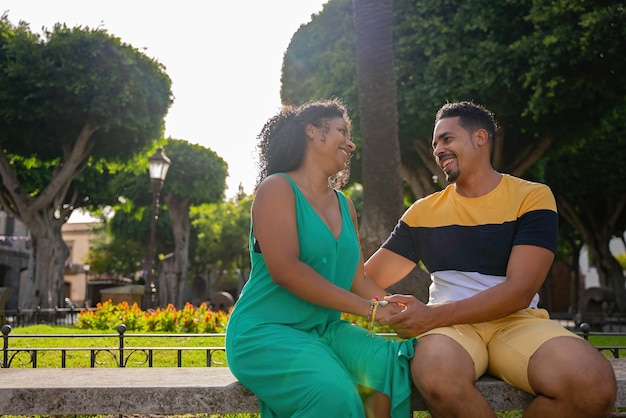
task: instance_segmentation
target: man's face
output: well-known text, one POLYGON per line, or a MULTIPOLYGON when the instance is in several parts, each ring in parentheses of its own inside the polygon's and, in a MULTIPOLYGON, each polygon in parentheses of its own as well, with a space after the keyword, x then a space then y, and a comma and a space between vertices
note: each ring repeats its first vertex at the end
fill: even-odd
POLYGON ((467 130, 460 126, 458 117, 440 119, 434 127, 432 146, 436 162, 446 176, 447 181, 451 182, 455 182, 461 174, 461 167, 464 154, 469 145, 473 149, 474 145, 471 139, 471 135, 467 130))

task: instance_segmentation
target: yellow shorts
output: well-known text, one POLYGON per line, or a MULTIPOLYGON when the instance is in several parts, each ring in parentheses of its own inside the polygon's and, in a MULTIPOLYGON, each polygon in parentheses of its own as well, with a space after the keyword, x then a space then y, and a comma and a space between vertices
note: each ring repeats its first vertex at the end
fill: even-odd
POLYGON ((579 337, 549 318, 547 311, 543 309, 525 309, 495 321, 475 324, 467 324, 437 328, 422 334, 418 338, 430 334, 440 334, 448 336, 456 341, 469 353, 473 360, 477 379, 485 373, 499 378, 514 386, 534 394, 529 384, 527 371, 529 360, 537 349, 545 342, 555 337, 564 336, 579 337))

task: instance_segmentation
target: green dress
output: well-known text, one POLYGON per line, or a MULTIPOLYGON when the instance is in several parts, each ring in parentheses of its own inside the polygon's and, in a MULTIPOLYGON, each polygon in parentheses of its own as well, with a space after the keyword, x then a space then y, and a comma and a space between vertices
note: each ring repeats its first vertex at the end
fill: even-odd
MULTIPOLYGON (((411 384, 409 360, 413 355, 414 340, 396 341, 369 336, 366 330, 340 319, 341 313, 303 300, 274 283, 269 274, 261 251, 263 244, 256 242, 250 232, 251 274, 230 316, 226 333, 226 352, 229 367, 240 382, 258 396, 262 417, 319 417, 330 418, 365 417, 362 401, 357 390, 357 384, 385 393, 392 398, 392 417, 405 418, 410 417, 410 402, 411 384)), ((342 214, 342 229, 337 240, 312 208, 291 179, 283 174, 291 182, 295 195, 297 224, 301 259, 328 280, 345 289, 349 290, 360 259, 360 249, 345 196, 336 191, 342 214)))

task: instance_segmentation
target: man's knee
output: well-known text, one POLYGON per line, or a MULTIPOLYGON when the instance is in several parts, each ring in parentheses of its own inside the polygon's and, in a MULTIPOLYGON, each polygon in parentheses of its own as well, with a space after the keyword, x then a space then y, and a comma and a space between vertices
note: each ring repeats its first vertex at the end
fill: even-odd
POLYGON ((423 396, 434 399, 459 399, 458 395, 475 384, 476 374, 473 361, 469 354, 455 341, 447 336, 439 335, 429 335, 417 344, 414 357, 411 363, 411 372, 414 384, 423 396))
POLYGON ((616 398, 617 388, 614 371, 609 361, 585 341, 570 337, 563 337, 551 340, 544 344, 531 359, 529 366, 529 376, 531 384, 536 393, 557 400, 562 400, 574 406, 581 411, 589 411, 589 416, 598 416, 598 411, 610 411, 613 407, 616 398))
POLYGON ((610 363, 603 358, 598 358, 583 366, 584 371, 581 375, 581 380, 577 386, 573 397, 577 399, 584 399, 585 401, 593 411, 610 411, 613 409, 617 394, 617 386, 614 371, 610 363))

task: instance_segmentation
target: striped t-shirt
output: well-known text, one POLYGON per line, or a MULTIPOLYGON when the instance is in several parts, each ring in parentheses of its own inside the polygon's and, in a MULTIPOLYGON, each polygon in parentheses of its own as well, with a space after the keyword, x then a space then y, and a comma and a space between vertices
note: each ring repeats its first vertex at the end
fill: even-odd
MULTIPOLYGON (((506 269, 513 245, 533 245, 543 247, 556 252, 558 229, 558 219, 555 200, 551 191, 546 185, 531 182, 508 175, 504 175, 496 188, 486 195, 475 198, 462 197, 455 190, 454 185, 450 185, 443 190, 416 201, 404 214, 383 247, 417 263, 421 260, 431 276, 429 304, 442 303, 464 299, 506 280, 506 269)), ((535 295, 529 307, 537 307, 539 296, 535 295)))

